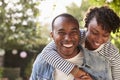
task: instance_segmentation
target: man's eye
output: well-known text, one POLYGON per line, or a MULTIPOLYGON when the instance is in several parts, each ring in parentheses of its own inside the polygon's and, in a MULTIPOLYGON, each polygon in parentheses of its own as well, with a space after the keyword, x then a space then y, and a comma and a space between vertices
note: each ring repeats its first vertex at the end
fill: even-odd
POLYGON ((75 34, 79 33, 76 31, 71 32, 74 34, 75 34))
POLYGON ((58 32, 58 34, 63 35, 66 33, 64 32, 58 32))

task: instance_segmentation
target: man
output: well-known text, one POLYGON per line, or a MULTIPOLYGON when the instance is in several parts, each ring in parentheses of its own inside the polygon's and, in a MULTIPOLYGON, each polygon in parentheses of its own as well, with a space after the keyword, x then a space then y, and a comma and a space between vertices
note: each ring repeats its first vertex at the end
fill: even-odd
MULTIPOLYGON (((57 49, 56 49, 59 55, 66 60, 79 66, 80 67, 82 66, 83 62, 83 53, 82 48, 79 48, 80 37, 79 24, 77 20, 71 15, 67 14, 63 14, 59 15, 53 19, 52 26, 52 30, 51 35, 55 43, 55 45, 57 49)), ((37 58, 34 63, 32 73, 30 79, 31 80, 74 80, 74 76, 71 74, 67 75, 59 70, 53 67, 49 64, 43 59, 42 54, 39 54, 37 58)), ((89 76, 91 75, 85 74, 87 73, 81 70, 81 72, 80 73, 84 75, 81 76, 80 74, 79 78, 75 78, 78 80, 91 80, 93 79, 89 76)), ((78 73, 78 71, 77 69, 74 73, 73 71, 74 74, 78 73)))
MULTIPOLYGON (((32 74, 31 75, 30 80, 112 80, 111 71, 110 64, 109 66, 109 61, 105 59, 106 58, 98 54, 96 54, 92 51, 87 50, 89 49, 83 48, 79 45, 80 39, 79 25, 77 20, 71 15, 67 14, 61 14, 54 18, 53 22, 52 23, 52 30, 51 35, 55 43, 56 49, 55 49, 58 55, 69 62, 73 63, 73 64, 77 65, 76 69, 72 71, 71 72, 71 73, 67 75, 51 65, 47 62, 45 60, 43 56, 43 54, 39 54, 33 66, 32 74)), ((54 63, 59 61, 60 64, 60 60, 56 60, 54 63)), ((52 55, 51 59, 55 57, 57 57, 52 55)), ((65 63, 62 67, 66 67, 65 63)), ((57 65, 60 66, 62 65, 57 65)), ((62 64, 62 61, 61 62, 62 64)))

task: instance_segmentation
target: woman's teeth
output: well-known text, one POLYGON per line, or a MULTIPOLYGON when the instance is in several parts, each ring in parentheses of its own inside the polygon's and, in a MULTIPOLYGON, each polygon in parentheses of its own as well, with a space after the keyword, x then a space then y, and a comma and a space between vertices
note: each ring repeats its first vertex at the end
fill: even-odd
POLYGON ((95 43, 96 47, 97 46, 101 45, 99 43, 95 43))

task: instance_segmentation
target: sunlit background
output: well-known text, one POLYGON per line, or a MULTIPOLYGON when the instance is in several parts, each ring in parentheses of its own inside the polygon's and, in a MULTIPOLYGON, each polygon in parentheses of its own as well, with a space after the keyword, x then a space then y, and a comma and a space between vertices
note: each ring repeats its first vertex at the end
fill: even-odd
POLYGON ((41 15, 39 19, 41 21, 39 22, 46 23, 51 22, 53 18, 59 14, 64 13, 66 13, 67 12, 66 7, 67 6, 72 5, 70 4, 75 3, 79 8, 81 5, 82 0, 45 0, 47 1, 42 1, 39 7, 40 11, 41 11, 41 15))
MULTIPOLYGON (((87 11, 90 7, 97 6, 107 5, 111 7, 119 16, 120 14, 120 4, 119 0, 0 0, 0 80, 29 80, 29 77, 30 75, 33 62, 36 57, 42 50, 45 46, 47 44, 52 40, 49 34, 51 29, 51 22, 54 17, 59 14, 63 13, 67 13, 71 14, 77 18, 79 22, 80 26, 80 28, 84 28, 84 17, 87 11)), ((120 50, 120 33, 114 35, 112 33, 111 40, 120 50)))

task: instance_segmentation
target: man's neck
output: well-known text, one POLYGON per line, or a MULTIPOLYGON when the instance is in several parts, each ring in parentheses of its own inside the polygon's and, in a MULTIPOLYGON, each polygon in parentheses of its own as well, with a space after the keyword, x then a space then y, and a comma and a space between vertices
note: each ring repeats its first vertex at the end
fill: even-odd
MULTIPOLYGON (((59 53, 61 52, 58 52, 58 53, 61 57, 65 59, 69 59, 74 57, 80 52, 80 48, 78 48, 72 53, 70 54, 72 55, 64 55, 59 53)), ((67 54, 67 53, 66 52, 66 54, 67 54)))

